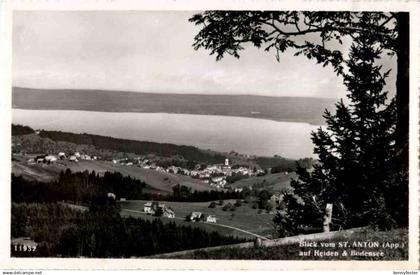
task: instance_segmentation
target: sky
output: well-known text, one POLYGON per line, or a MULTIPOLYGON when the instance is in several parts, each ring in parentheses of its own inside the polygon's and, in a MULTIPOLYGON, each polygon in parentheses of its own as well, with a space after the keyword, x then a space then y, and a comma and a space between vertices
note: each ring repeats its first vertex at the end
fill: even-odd
POLYGON ((55 89, 91 89, 162 93, 227 94, 247 94, 271 96, 292 96, 342 98, 346 93, 341 78, 336 76, 331 67, 323 67, 315 62, 304 57, 295 57, 291 51, 281 55, 279 63, 276 59, 274 52, 267 52, 249 45, 241 53, 240 60, 228 55, 216 63, 215 56, 210 56, 208 51, 202 49, 195 51, 192 46, 194 37, 200 28, 187 21, 195 12, 188 11, 15 11, 13 17, 13 85, 21 87, 55 89))

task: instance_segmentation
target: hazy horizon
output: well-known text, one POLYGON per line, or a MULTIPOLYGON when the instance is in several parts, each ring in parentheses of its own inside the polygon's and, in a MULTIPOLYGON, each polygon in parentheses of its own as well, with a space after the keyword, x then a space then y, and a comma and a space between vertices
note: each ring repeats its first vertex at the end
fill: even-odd
POLYGON ((195 51, 192 46, 194 37, 200 28, 187 21, 196 12, 190 11, 15 11, 13 19, 13 86, 41 89, 79 89, 112 90, 155 93, 208 94, 233 94, 275 96, 337 98, 345 98, 346 91, 341 78, 336 75, 330 66, 324 67, 302 56, 294 56, 292 52, 286 52, 280 56, 280 63, 276 60, 274 51, 270 53, 247 44, 241 54, 240 60, 228 55, 218 62, 204 50, 195 51))
POLYGON ((128 90, 120 90, 98 89, 82 89, 60 88, 38 88, 18 86, 12 86, 12 90, 16 88, 19 89, 35 90, 56 91, 67 91, 71 90, 78 91, 83 91, 106 92, 117 92, 128 93, 151 94, 159 94, 166 95, 164 94, 176 95, 180 95, 213 96, 249 96, 266 97, 289 98, 307 98, 330 99, 335 99, 339 100, 339 98, 333 97, 306 96, 298 94, 294 95, 284 95, 286 96, 278 95, 270 95, 258 94, 234 93, 236 94, 228 93, 202 93, 198 92, 196 93, 192 92, 187 93, 177 92, 164 92, 166 91, 156 92, 141 91, 137 90, 136 91, 128 90))

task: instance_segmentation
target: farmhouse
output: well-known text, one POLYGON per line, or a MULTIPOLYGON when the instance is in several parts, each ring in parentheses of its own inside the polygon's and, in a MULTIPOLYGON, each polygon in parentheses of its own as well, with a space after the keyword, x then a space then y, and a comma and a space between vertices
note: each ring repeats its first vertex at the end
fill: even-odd
POLYGON ((45 161, 50 164, 53 163, 55 163, 57 161, 57 157, 56 157, 52 155, 49 155, 45 157, 45 161))
POLYGON ((59 151, 58 156, 60 159, 65 159, 66 158, 66 154, 64 152, 60 152, 59 151))
POLYGON ((78 162, 77 157, 74 155, 73 155, 69 157, 69 161, 76 162, 78 162))
POLYGON ((163 215, 164 217, 171 218, 175 218, 175 213, 172 209, 166 208, 164 208, 163 215))
POLYGON ((207 222, 212 223, 216 223, 216 217, 213 215, 208 215, 205 220, 207 222))
POLYGON ((91 156, 90 156, 86 154, 82 154, 80 157, 81 159, 86 160, 91 160, 91 156))
POLYGON ((155 212, 153 208, 152 207, 152 203, 150 202, 148 202, 144 204, 144 206, 143 211, 148 214, 152 214, 152 216, 155 212))
POLYGON ((204 215, 200 212, 192 212, 187 216, 187 220, 189 221, 196 222, 194 221, 199 221, 203 216, 204 215))

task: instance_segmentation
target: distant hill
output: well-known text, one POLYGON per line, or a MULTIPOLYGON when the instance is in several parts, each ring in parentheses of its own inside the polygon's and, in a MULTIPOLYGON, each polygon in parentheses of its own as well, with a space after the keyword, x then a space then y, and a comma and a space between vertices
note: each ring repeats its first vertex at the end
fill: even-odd
POLYGON ((209 95, 187 94, 162 94, 118 91, 88 90, 50 90, 13 87, 12 100, 12 108, 27 109, 37 109, 78 110, 112 112, 135 112, 162 113, 218 115, 248 117, 290 122, 303 122, 320 125, 325 123, 322 115, 325 109, 333 110, 336 99, 326 98, 284 97, 275 97, 244 95, 209 95))
MULTIPOLYGON (((34 130, 27 126, 17 125, 12 124, 12 134, 17 139, 20 135, 19 143, 24 147, 27 152, 34 153, 38 153, 42 152, 49 153, 53 153, 59 151, 65 151, 63 141, 67 148, 71 145, 80 145, 88 146, 89 150, 108 150, 114 152, 134 153, 140 155, 154 154, 166 157, 180 156, 187 161, 203 163, 222 163, 226 157, 216 152, 207 151, 191 146, 180 145, 123 139, 119 139, 110 137, 83 133, 79 134, 57 131, 50 131, 40 130, 39 135, 33 134, 34 130)), ((100 155, 100 151, 94 154, 100 155)), ((74 146, 72 148, 74 153, 75 148, 74 146)))

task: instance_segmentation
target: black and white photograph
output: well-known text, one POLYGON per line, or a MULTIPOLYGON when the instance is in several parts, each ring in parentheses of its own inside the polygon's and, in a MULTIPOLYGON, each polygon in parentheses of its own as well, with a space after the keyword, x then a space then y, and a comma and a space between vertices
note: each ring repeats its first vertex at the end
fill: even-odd
POLYGON ((410 127, 410 100, 419 93, 410 86, 411 63, 412 13, 406 10, 384 11, 300 10, 220 9, 168 10, 15 10, 12 15, 11 110, 10 231, 10 258, 50 258, 228 260, 350 261, 365 262, 386 261, 407 262, 410 258, 409 193, 419 191, 409 189, 410 127))

